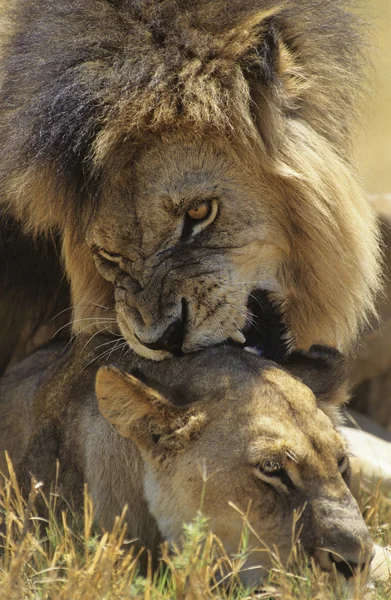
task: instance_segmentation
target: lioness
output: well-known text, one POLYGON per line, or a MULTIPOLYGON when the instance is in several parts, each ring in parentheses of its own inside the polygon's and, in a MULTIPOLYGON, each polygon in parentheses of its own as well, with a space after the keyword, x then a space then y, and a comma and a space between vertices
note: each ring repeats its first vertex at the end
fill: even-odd
POLYGON ((63 495, 79 510, 83 505, 83 483, 87 482, 94 502, 96 519, 106 528, 111 528, 115 516, 128 504, 127 518, 131 537, 155 551, 160 537, 179 543, 183 524, 193 519, 201 506, 211 528, 219 537, 230 554, 238 551, 243 528, 243 512, 253 527, 248 544, 259 550, 250 554, 242 580, 252 584, 272 563, 266 549, 276 551, 284 564, 292 551, 295 512, 297 517, 296 530, 303 549, 329 571, 335 569, 342 579, 348 579, 371 560, 373 548, 368 531, 348 487, 349 463, 345 442, 320 406, 333 410, 334 398, 326 391, 339 388, 338 379, 344 376, 346 366, 337 352, 317 347, 306 353, 294 353, 286 366, 295 373, 304 373, 317 395, 301 381, 276 364, 233 348, 216 348, 163 363, 149 362, 135 356, 113 355, 110 359, 116 366, 99 366, 106 362, 99 358, 99 347, 107 338, 98 339, 95 355, 72 350, 43 376, 43 364, 53 361, 53 349, 41 350, 10 371, 4 378, 1 389, 0 448, 9 452, 28 489, 30 472, 48 485, 56 476, 56 459, 60 460, 60 484, 63 495), (258 565, 259 569, 246 569, 258 565))
POLYGON ((350 10, 349 0, 161 0, 34 0, 9 0, 0 15, 0 203, 3 214, 0 226, 1 335, 1 363, 6 364, 10 354, 53 314, 72 306, 72 311, 61 313, 74 331, 92 335, 106 327, 121 335, 138 354, 154 359, 190 352, 229 339, 240 345, 258 346, 266 357, 275 358, 285 353, 287 338, 303 348, 320 341, 346 349, 371 311, 379 280, 377 229, 372 209, 357 183, 350 152, 363 69, 363 26, 350 10), (70 285, 71 297, 61 269, 63 263, 70 285))

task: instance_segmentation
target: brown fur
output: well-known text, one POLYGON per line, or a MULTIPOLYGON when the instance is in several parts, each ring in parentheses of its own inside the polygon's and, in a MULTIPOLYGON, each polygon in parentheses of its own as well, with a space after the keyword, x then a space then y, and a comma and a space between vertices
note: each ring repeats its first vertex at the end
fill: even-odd
MULTIPOLYGON (((359 186, 349 155, 362 76, 362 27, 344 0, 253 0, 141 1, 122 0, 36 1, 17 0, 12 3, 3 37, 0 100, 0 203, 29 233, 54 230, 62 235, 65 269, 71 285, 74 331, 94 333, 105 324, 98 319, 117 318, 120 332, 137 352, 153 358, 164 358, 167 352, 149 350, 134 337, 153 344, 180 312, 182 297, 188 303, 183 351, 188 352, 219 342, 243 329, 252 317, 247 304, 253 290, 264 287, 279 306, 289 330, 300 348, 319 341, 348 348, 372 308, 378 285, 377 229, 372 211, 359 186), (207 198, 213 199, 220 207, 215 221, 194 239, 180 240, 185 209, 207 198), (120 270, 93 261, 99 247, 123 256, 120 270), (161 256, 170 246, 173 253, 162 262, 161 256)), ((19 286, 32 290, 30 306, 35 302, 35 281, 21 269, 19 286)), ((32 325, 22 297, 17 310, 26 330, 32 325)), ((6 321, 12 302, 5 295, 3 314, 6 321)))
MULTIPOLYGON (((313 392, 299 380, 273 363, 232 348, 213 349, 162 363, 150 362, 134 356, 125 358, 114 352, 111 359, 116 366, 104 366, 106 360, 99 358, 99 346, 108 339, 100 336, 92 353, 80 345, 52 366, 39 387, 34 383, 29 394, 19 377, 36 369, 36 378, 42 379, 42 363, 52 363, 53 355, 38 352, 3 377, 1 413, 30 411, 27 423, 21 419, 0 432, 0 450, 9 449, 23 481, 32 473, 48 487, 54 479, 56 458, 60 461, 60 491, 79 511, 82 507, 83 481, 87 483, 94 502, 96 520, 107 529, 127 503, 129 535, 155 552, 160 536, 179 544, 183 524, 194 518, 201 506, 211 528, 220 538, 229 553, 237 552, 243 528, 243 514, 247 514, 253 529, 249 534, 249 547, 267 548, 276 552, 284 564, 291 553, 295 511, 301 515, 296 525, 303 549, 317 560, 323 568, 332 571, 331 554, 351 564, 352 568, 371 559, 372 545, 368 531, 347 486, 348 475, 345 443, 330 419, 319 409, 313 392), (20 451, 14 451, 16 440, 20 451)), ((329 350, 314 352, 311 368, 329 370, 329 378, 339 377, 341 358, 328 361, 329 350)), ((271 567, 270 556, 259 550, 250 554, 245 566, 271 567)), ((262 568, 243 570, 243 580, 248 584, 258 581, 262 568)), ((307 353, 305 373, 311 372, 310 357, 307 353)), ((301 362, 296 354, 294 368, 301 362)))

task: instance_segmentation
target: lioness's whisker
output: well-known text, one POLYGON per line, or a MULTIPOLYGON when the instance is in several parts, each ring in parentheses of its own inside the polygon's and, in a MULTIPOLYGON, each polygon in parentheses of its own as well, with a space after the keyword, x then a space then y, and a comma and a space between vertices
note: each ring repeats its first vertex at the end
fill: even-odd
MULTIPOLYGON (((255 565, 248 567, 244 567, 237 570, 232 569, 221 578, 210 588, 210 592, 214 591, 216 588, 220 587, 223 582, 229 579, 233 576, 242 573, 249 572, 255 570, 260 570, 268 572, 267 568, 260 565, 255 565)), ((264 595, 260 596, 257 592, 256 598, 260 599, 261 598, 270 598, 270 593, 268 592, 264 595)), ((266 549, 259 549, 259 551, 268 552, 266 549)), ((214 569, 215 572, 218 569, 214 569)), ((226 562, 225 560, 222 562, 226 562)), ((301 579, 305 580, 304 578, 301 579)))

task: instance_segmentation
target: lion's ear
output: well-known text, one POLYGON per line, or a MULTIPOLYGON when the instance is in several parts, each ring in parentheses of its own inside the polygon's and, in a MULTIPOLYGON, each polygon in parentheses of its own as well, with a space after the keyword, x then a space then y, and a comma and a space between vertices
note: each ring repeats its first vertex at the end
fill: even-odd
POLYGON ((262 139, 270 151, 275 147, 279 136, 285 135, 285 129, 281 122, 285 109, 293 109, 300 101, 308 86, 308 78, 304 76, 299 59, 284 40, 281 31, 278 9, 266 11, 259 11, 251 15, 244 16, 233 29, 225 34, 222 55, 239 64, 248 83, 252 117, 262 139))
POLYGON ((284 367, 291 373, 303 381, 314 393, 322 409, 325 405, 340 405, 346 402, 347 397, 348 379, 348 368, 347 359, 336 349, 331 347, 319 345, 313 345, 308 351, 302 350, 298 350, 291 353, 282 363, 284 367))
POLYGON ((284 41, 281 31, 281 26, 279 16, 279 10, 274 8, 270 10, 262 10, 251 14, 243 15, 233 28, 223 34, 222 45, 220 52, 222 56, 239 64, 250 85, 251 93, 258 88, 264 92, 268 87, 268 83, 279 83, 279 95, 284 88, 289 97, 301 94, 301 86, 307 86, 303 77, 295 55, 284 41))
POLYGON ((99 409, 103 417, 113 425, 121 436, 132 439, 139 447, 145 450, 152 450, 155 456, 165 455, 183 448, 189 440, 194 439, 204 422, 202 415, 195 412, 192 407, 188 408, 177 407, 168 400, 158 391, 139 377, 137 373, 133 374, 128 374, 113 367, 101 367, 97 374, 95 388, 99 409))
POLYGON ((252 75, 263 80, 263 83, 272 78, 278 67, 279 45, 279 41, 275 21, 275 15, 278 11, 274 10, 262 10, 249 15, 244 15, 240 21, 229 31, 224 34, 223 39, 223 43, 222 54, 226 57, 236 61, 241 65, 246 75, 252 75))

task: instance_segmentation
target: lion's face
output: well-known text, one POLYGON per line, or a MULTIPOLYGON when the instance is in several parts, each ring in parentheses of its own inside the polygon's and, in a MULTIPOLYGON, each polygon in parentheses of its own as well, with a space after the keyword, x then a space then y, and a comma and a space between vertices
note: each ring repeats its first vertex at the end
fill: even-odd
POLYGON ((225 152, 223 147, 195 139, 191 142, 179 139, 171 139, 142 153, 128 169, 123 166, 105 186, 99 212, 87 236, 88 245, 93 255, 97 271, 112 287, 117 320, 121 333, 138 354, 155 359, 194 351, 229 339, 242 345, 258 346, 270 358, 282 351, 283 327, 269 300, 260 291, 273 292, 273 300, 286 297, 281 267, 288 250, 283 228, 279 225, 278 202, 273 200, 275 193, 266 178, 262 184, 249 166, 245 167, 238 156, 225 152), (258 314, 262 315, 263 327, 256 335, 255 326, 258 314))
MULTIPOLYGON (((358 323, 357 317, 363 286, 357 271, 373 271, 369 263, 376 259, 367 253, 365 226, 373 227, 369 210, 352 204, 356 188, 350 177, 348 185, 324 172, 333 168, 332 155, 328 153, 321 159, 314 154, 314 166, 303 174, 281 157, 270 158, 266 152, 254 152, 251 144, 215 132, 198 134, 185 125, 182 133, 148 134, 138 147, 124 141, 109 153, 99 173, 95 210, 87 212, 78 239, 73 216, 63 231, 63 256, 72 291, 73 330, 93 335, 101 329, 115 327, 138 354, 154 360, 190 352, 228 340, 241 345, 253 347, 262 355, 277 360, 284 354, 287 338, 303 349, 317 343, 346 348, 358 323), (346 217, 350 210, 361 226, 346 217)), ((298 131, 301 137, 303 157, 311 140, 298 131)))
MULTIPOLYGON (((84 0, 76 10, 54 3, 47 22, 44 1, 33 13, 21 2, 20 11, 11 15, 9 44, 1 66, 2 90, 0 201, 29 234, 55 234, 60 241, 72 296, 72 333, 92 333, 117 323, 127 342, 140 354, 157 359, 231 339, 260 349, 266 356, 277 357, 282 333, 280 319, 260 290, 271 291, 298 348, 321 342, 347 349, 374 308, 374 294, 379 288, 379 255, 375 217, 351 166, 351 133, 361 81, 360 70, 361 43, 352 14, 336 2, 318 2, 315 15, 312 0, 271 6, 256 0, 229 2, 100 2, 84 0)), ((58 292, 50 278, 41 285, 24 259, 20 279, 26 298, 25 316, 17 303, 18 321, 34 329, 30 314, 51 314, 58 292), (42 300, 41 288, 47 289, 46 305, 42 300)), ((15 308, 13 263, 7 263, 4 287, 11 316, 15 308)), ((33 262, 38 273, 44 261, 38 253, 33 262)))
MULTIPOLYGON (((164 537, 172 542, 180 543, 183 524, 195 518, 201 507, 212 531, 219 537, 228 553, 234 555, 239 551, 245 523, 249 524, 248 541, 249 556, 243 571, 243 580, 247 584, 256 582, 264 570, 272 566, 274 556, 284 566, 290 561, 294 540, 300 540, 302 550, 316 560, 322 568, 332 572, 334 567, 343 581, 372 559, 372 542, 357 505, 348 488, 349 472, 346 444, 324 412, 318 408, 314 395, 309 388, 274 364, 255 357, 242 357, 218 350, 208 351, 192 362, 186 361, 186 374, 179 386, 184 397, 199 400, 179 409, 146 384, 117 370, 103 369, 98 373, 97 392, 100 409, 123 436, 131 438, 139 447, 146 463, 145 492, 150 508, 164 537)), ((179 375, 172 385, 178 385, 179 375)))

